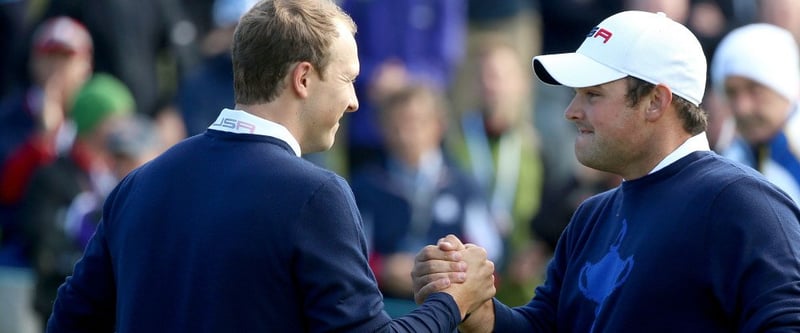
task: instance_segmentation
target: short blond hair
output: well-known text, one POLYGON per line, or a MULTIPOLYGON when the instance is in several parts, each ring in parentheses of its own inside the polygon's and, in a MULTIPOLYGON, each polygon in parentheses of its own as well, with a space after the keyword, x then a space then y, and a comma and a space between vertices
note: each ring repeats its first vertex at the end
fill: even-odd
POLYGON ((330 0, 264 0, 257 4, 241 18, 235 31, 232 52, 235 100, 237 104, 255 104, 273 101, 279 95, 284 87, 282 81, 293 64, 304 61, 311 63, 318 72, 323 76, 331 57, 330 50, 332 42, 338 35, 336 24, 337 20, 343 23, 355 34, 356 28, 355 23, 340 7, 330 0))

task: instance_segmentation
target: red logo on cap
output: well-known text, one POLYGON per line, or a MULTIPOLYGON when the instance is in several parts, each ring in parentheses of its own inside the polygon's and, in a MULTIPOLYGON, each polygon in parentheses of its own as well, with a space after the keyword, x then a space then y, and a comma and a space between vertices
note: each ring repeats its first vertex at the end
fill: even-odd
POLYGON ((607 43, 609 41, 613 34, 609 31, 605 29, 597 27, 594 27, 587 36, 588 37, 592 37, 597 38, 599 37, 604 39, 603 43, 607 43))

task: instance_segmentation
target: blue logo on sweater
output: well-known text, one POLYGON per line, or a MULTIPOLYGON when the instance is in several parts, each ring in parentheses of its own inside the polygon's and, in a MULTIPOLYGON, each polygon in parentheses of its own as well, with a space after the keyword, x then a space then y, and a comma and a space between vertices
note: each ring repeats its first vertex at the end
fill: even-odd
MULTIPOLYGON (((614 243, 610 247, 609 251, 604 257, 594 264, 587 262, 581 269, 578 282, 580 291, 589 299, 598 304, 595 310, 595 322, 601 311, 607 298, 619 287, 623 284, 629 275, 634 265, 633 255, 623 259, 619 253, 619 248, 626 233, 627 229, 627 222, 623 220, 621 229, 614 243)), ((590 332, 594 330, 594 322, 592 328, 590 332)))

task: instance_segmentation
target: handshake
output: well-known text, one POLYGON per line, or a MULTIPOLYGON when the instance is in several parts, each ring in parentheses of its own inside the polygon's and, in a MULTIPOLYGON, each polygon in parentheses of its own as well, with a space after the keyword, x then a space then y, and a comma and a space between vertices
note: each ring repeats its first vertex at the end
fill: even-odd
MULTIPOLYGON (((412 275, 414 297, 417 304, 421 304, 430 294, 441 291, 450 294, 456 302, 461 313, 461 318, 466 319, 467 315, 481 313, 481 315, 469 316, 474 319, 468 322, 479 322, 478 317, 493 319, 493 305, 491 300, 494 296, 496 291, 494 281, 494 263, 487 259, 486 250, 473 244, 463 244, 456 236, 448 235, 438 241, 437 245, 428 245, 419 252, 415 259, 412 275)), ((470 325, 466 320, 462 325, 470 325)))

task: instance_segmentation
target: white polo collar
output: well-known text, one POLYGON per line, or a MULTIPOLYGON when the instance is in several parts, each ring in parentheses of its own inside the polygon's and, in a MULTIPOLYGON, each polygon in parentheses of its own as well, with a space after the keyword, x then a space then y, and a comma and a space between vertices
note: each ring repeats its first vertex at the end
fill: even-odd
POLYGON ((270 121, 241 110, 237 110, 225 108, 221 112, 215 122, 209 126, 209 129, 240 134, 252 134, 272 137, 278 139, 287 143, 299 158, 301 155, 301 149, 298 142, 286 127, 275 122, 270 121))
POLYGON ((690 138, 668 155, 651 171, 647 174, 651 174, 659 170, 664 168, 682 158, 696 151, 709 151, 710 149, 705 131, 690 138))

